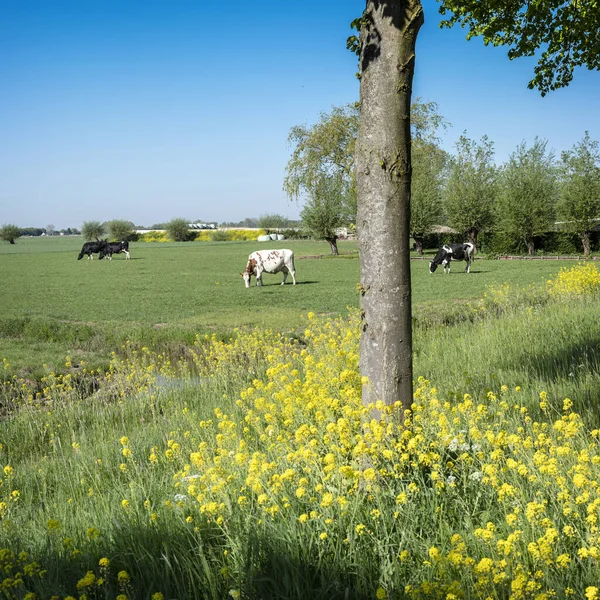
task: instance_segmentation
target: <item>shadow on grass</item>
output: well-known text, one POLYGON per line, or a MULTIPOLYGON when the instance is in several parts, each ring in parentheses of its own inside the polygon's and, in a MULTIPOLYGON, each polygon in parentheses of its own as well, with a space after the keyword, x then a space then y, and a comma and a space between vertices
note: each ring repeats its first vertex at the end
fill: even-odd
POLYGON ((463 270, 455 269, 457 270, 451 270, 449 274, 444 274, 442 270, 441 272, 442 274, 447 275, 470 275, 483 273, 487 273, 490 271, 479 269, 471 269, 469 273, 467 273, 463 270))
POLYGON ((527 348, 523 347, 518 356, 500 366, 521 370, 525 376, 555 385, 565 389, 565 394, 577 394, 575 399, 577 411, 596 417, 600 414, 600 338, 597 333, 592 331, 575 342, 562 345, 559 351, 543 346, 536 348, 527 348))
POLYGON ((53 594, 77 596, 83 592, 93 593, 93 587, 85 590, 76 586, 89 570, 105 578, 100 597, 113 597, 126 593, 128 600, 146 600, 159 591, 169 599, 200 599, 221 600, 229 598, 231 590, 239 590, 241 599, 280 600, 294 598, 304 598, 312 600, 367 600, 373 598, 378 582, 378 573, 365 573, 365 569, 356 565, 345 570, 339 567, 340 560, 339 551, 326 558, 313 546, 314 554, 307 555, 305 550, 283 540, 259 539, 254 533, 249 540, 236 540, 241 555, 234 557, 221 528, 203 528, 193 535, 190 530, 177 531, 151 526, 122 526, 111 543, 97 543, 94 548, 80 553, 73 559, 50 553, 35 558, 47 572, 45 579, 33 578, 25 584, 42 598, 53 594), (130 583, 118 583, 118 574, 126 570, 130 583), (99 560, 105 557, 110 559, 109 569, 100 569, 99 560), (357 590, 359 572, 363 588, 368 584, 369 589, 357 590), (235 579, 234 572, 243 580, 235 579))
POLYGON ((531 413, 534 418, 545 418, 539 413, 538 398, 539 391, 547 391, 553 405, 560 412, 565 397, 571 398, 574 403, 574 410, 580 414, 587 426, 596 428, 600 412, 600 339, 595 331, 590 331, 587 335, 578 337, 577 341, 561 345, 559 349, 542 344, 535 346, 524 341, 522 345, 495 357, 492 362, 486 361, 479 367, 470 372, 456 372, 453 378, 455 391, 450 391, 450 397, 458 400, 466 389, 475 394, 484 395, 488 390, 497 391, 501 385, 516 386, 526 386, 531 394, 531 413))
MULTIPOLYGON (((282 285, 280 281, 279 282, 269 283, 263 283, 263 286, 258 286, 254 285, 250 288, 271 287, 281 287, 282 285)), ((302 285, 313 285, 321 282, 316 281, 297 281, 296 284, 297 286, 302 285)), ((293 287, 293 284, 288 281, 284 284, 284 287, 291 286, 293 287)))

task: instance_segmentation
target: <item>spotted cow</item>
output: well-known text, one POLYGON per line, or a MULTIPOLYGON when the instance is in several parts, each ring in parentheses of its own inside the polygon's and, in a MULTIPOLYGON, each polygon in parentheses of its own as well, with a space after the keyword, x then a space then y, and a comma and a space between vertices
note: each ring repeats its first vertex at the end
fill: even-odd
POLYGON ((113 253, 114 254, 124 253, 127 261, 129 258, 130 260, 129 245, 128 241, 120 241, 122 242, 108 243, 104 254, 108 260, 112 260, 113 253))
POLYGON ((440 264, 443 265, 444 273, 450 273, 450 263, 452 260, 459 261, 466 261, 465 273, 470 273, 470 266, 472 261, 475 248, 474 244, 467 242, 460 244, 455 244, 443 245, 438 251, 435 257, 430 263, 429 269, 430 273, 434 273, 437 268, 440 264))
POLYGON ((294 255, 293 250, 285 249, 279 250, 261 250, 253 252, 249 255, 247 264, 244 272, 240 274, 243 278, 245 283, 245 287, 249 288, 251 284, 251 277, 256 276, 256 286, 263 286, 262 275, 264 272, 273 274, 283 272, 283 280, 281 285, 285 284, 288 273, 291 274, 294 286, 296 284, 294 260, 294 255))

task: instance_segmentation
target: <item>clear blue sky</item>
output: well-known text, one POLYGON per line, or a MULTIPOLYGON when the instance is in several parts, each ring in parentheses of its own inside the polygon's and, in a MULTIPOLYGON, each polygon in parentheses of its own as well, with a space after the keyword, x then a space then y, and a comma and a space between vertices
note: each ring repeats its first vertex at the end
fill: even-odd
MULTIPOLYGON (((351 20, 362 13, 364 0, 243 1, 209 2, 202 0, 104 0, 97 2, 54 0, 0 0, 0 225, 78 227, 86 220, 128 219, 143 226, 177 217, 223 222, 275 212, 296 219, 300 206, 287 200, 281 185, 290 151, 286 138, 292 125, 314 123, 321 112, 358 98, 355 57, 344 48, 351 20)), ((547 140, 557 154, 580 140, 587 128, 593 139, 600 140, 600 73, 579 69, 571 86, 543 97, 525 87, 534 72, 531 59, 509 62, 505 49, 485 47, 478 38, 467 43, 464 29, 440 30, 436 1, 424 0, 426 23, 419 36, 414 95, 439 104, 440 113, 451 123, 442 144, 449 151, 463 131, 476 140, 485 133, 495 142, 497 162, 503 162, 521 141, 531 142, 536 135, 547 140)))

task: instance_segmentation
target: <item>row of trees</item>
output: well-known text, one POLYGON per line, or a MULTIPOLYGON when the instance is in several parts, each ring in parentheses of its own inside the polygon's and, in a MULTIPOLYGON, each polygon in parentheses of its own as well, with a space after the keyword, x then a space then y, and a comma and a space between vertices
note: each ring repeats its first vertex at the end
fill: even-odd
POLYGON ((548 149, 546 141, 536 138, 532 144, 520 143, 504 165, 494 165, 493 143, 485 137, 478 143, 462 135, 456 146, 457 152, 449 161, 447 178, 442 180, 440 196, 448 224, 466 235, 476 246, 480 232, 494 229, 523 242, 529 254, 533 254, 537 237, 557 227, 579 236, 585 257, 590 255, 591 247, 591 234, 600 224, 600 158, 599 143, 586 133, 571 149, 562 152, 559 159, 548 149))
MULTIPOLYGON (((590 234, 600 223, 600 145, 586 132, 582 140, 556 158, 545 141, 538 138, 529 146, 523 141, 503 165, 495 164, 494 143, 485 136, 476 142, 463 134, 458 141, 453 156, 439 148, 439 131, 448 126, 434 102, 425 103, 417 99, 411 106, 412 140, 411 144, 412 164, 410 233, 421 253, 424 239, 435 225, 447 224, 477 246, 479 234, 484 231, 495 230, 523 243, 531 255, 535 250, 535 237, 555 228, 558 219, 563 230, 578 234, 585 256, 589 255, 591 249, 590 234)), ((356 205, 357 191, 354 164, 359 121, 358 107, 354 104, 335 108, 329 113, 321 114, 319 121, 311 127, 299 126, 292 128, 288 140, 294 150, 285 170, 284 190, 291 199, 303 198, 305 203, 301 214, 305 227, 331 244, 333 253, 337 253, 334 231, 341 226, 356 222, 356 205)))
POLYGON ((44 235, 52 236, 53 235, 79 235, 80 232, 76 229, 69 228, 58 230, 55 229, 53 225, 49 225, 45 228, 35 227, 27 227, 23 228, 13 224, 5 224, 0 229, 0 240, 6 241, 13 245, 16 239, 22 236, 27 236, 38 237, 44 235))
MULTIPOLYGON (((135 229, 139 229, 133 222, 124 220, 114 220, 103 222, 94 220, 83 222, 81 230, 81 235, 87 240, 101 239, 106 236, 115 241, 135 241, 139 237, 135 229)), ((229 224, 225 223, 221 226, 239 226, 263 229, 267 231, 277 231, 286 230, 288 234, 300 225, 300 222, 291 220, 279 214, 265 214, 257 218, 247 218, 242 222, 229 224)), ((164 229, 171 240, 183 242, 194 240, 197 231, 191 230, 189 226, 190 220, 183 218, 175 218, 167 222, 154 225, 150 229, 164 229)), ((40 235, 44 234, 51 235, 48 229, 36 228, 20 228, 16 225, 8 224, 0 227, 0 239, 14 244, 16 239, 23 235, 40 235)), ((78 230, 68 229, 65 233, 79 234, 78 230)))
POLYGON ((16 239, 24 235, 30 235, 39 236, 43 234, 50 235, 55 235, 62 233, 69 235, 81 235, 87 240, 99 239, 108 234, 112 240, 134 241, 137 238, 136 227, 132 222, 123 220, 113 220, 108 222, 92 221, 84 222, 80 231, 76 229, 69 228, 65 230, 56 231, 53 225, 49 225, 46 229, 36 228, 21 228, 13 224, 7 224, 0 227, 0 239, 9 243, 14 244, 16 239))

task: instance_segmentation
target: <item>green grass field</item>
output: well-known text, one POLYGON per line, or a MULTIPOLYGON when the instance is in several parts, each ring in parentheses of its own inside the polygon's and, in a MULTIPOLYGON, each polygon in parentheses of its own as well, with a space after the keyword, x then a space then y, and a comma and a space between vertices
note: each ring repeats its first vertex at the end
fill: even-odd
MULTIPOLYGON (((329 257, 327 243, 288 241, 281 243, 295 251, 299 285, 294 289, 279 286, 281 276, 266 276, 264 289, 245 290, 239 272, 243 270, 248 254, 261 246, 255 242, 131 244, 132 261, 119 254, 113 261, 75 260, 81 245, 81 238, 30 238, 19 240, 15 246, 0 245, 3 284, 0 293, 4 316, 46 317, 68 322, 138 324, 152 325, 192 323, 201 327, 255 325, 291 326, 298 322, 298 314, 303 311, 342 314, 348 306, 357 306, 359 270, 355 243, 340 242, 341 258, 329 257)), ((462 275, 463 264, 455 263, 449 277, 442 273, 428 274, 428 262, 417 260, 412 263, 414 304, 477 297, 490 285, 505 282, 517 287, 540 282, 557 272, 566 263, 561 261, 475 261, 470 278, 462 275)))
MULTIPOLYGON (((240 275, 249 253, 264 246, 255 242, 153 243, 132 243, 130 261, 120 255, 111 260, 76 260, 83 241, 80 237, 20 238, 15 245, 0 244, 1 289, 0 353, 13 367, 6 372, 18 372, 24 368, 36 374, 43 363, 58 369, 67 354, 100 366, 106 363, 110 354, 128 340, 159 348, 173 348, 182 343, 191 343, 196 334, 213 333, 225 338, 238 326, 260 326, 288 332, 303 323, 307 312, 329 315, 346 314, 347 307, 358 307, 359 264, 355 242, 339 242, 341 257, 332 258, 325 242, 285 241, 280 244, 295 251, 298 286, 280 286, 281 276, 264 275, 264 287, 245 289, 240 275)), ((457 303, 453 310, 459 314, 461 301, 481 296, 489 286, 506 283, 518 288, 541 283, 567 263, 559 261, 512 261, 476 260, 469 276, 463 274, 463 263, 456 263, 448 277, 440 272, 429 275, 427 260, 414 260, 412 264, 413 300, 415 316, 434 315, 446 310, 449 302, 457 303)))

